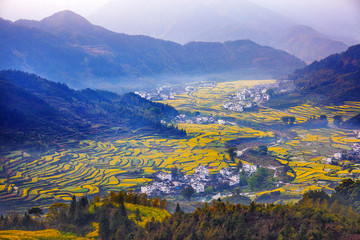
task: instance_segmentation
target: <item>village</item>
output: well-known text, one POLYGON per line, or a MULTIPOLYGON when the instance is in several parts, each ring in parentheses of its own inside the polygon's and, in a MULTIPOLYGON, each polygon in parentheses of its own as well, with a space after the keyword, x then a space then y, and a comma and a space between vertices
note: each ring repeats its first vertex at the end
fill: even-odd
POLYGON ((221 169, 219 173, 215 175, 209 175, 209 168, 202 165, 197 166, 193 175, 184 175, 177 173, 168 173, 159 171, 153 175, 154 179, 151 184, 141 187, 141 192, 151 196, 152 195, 156 196, 163 194, 174 194, 172 195, 180 194, 183 189, 190 186, 194 189, 196 193, 203 193, 207 187, 212 187, 217 186, 220 184, 225 184, 231 187, 240 186, 241 184, 241 174, 245 174, 246 178, 248 178, 257 171, 257 166, 249 164, 243 164, 241 169, 234 171, 233 169, 225 168, 221 169))
POLYGON ((270 100, 271 95, 273 95, 273 89, 269 87, 275 87, 267 83, 267 85, 262 85, 256 86, 250 89, 244 88, 241 92, 237 92, 236 95, 228 95, 228 97, 229 101, 223 103, 223 108, 232 111, 238 112, 242 112, 246 109, 249 109, 256 106, 258 103, 270 100))
POLYGON ((175 95, 190 95, 200 87, 212 87, 212 88, 216 86, 216 83, 210 82, 204 82, 200 83, 196 83, 192 85, 163 85, 158 87, 154 90, 146 91, 135 91, 134 93, 148 100, 155 101, 159 101, 166 100, 175 99, 175 95))
MULTIPOLYGON (((277 84, 266 84, 262 85, 257 85, 249 89, 245 88, 242 91, 227 95, 227 101, 222 104, 223 108, 231 112, 241 112, 256 107, 260 103, 269 100, 274 91, 273 88, 277 88, 277 84)), ((148 100, 157 101, 175 99, 175 95, 187 95, 192 96, 192 93, 200 87, 208 87, 212 88, 216 86, 216 83, 207 82, 199 83, 193 85, 179 86, 162 86, 153 91, 135 91, 136 94, 148 100)), ((224 120, 212 115, 208 116, 203 116, 199 113, 195 111, 195 116, 190 116, 183 113, 178 115, 174 120, 175 123, 200 124, 211 124, 232 125, 236 125, 236 123, 224 120)), ((167 124, 166 120, 161 120, 161 124, 167 124)))

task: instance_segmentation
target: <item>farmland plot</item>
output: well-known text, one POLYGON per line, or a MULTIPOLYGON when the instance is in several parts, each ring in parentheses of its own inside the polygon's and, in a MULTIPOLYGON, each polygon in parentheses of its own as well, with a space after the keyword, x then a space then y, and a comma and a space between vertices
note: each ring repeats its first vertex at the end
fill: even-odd
MULTIPOLYGON (((277 143, 269 146, 269 153, 275 156, 281 164, 287 165, 292 169, 287 174, 295 179, 292 182, 273 190, 286 194, 297 196, 311 189, 331 189, 342 180, 349 177, 357 177, 360 173, 359 166, 354 166, 348 170, 342 170, 347 161, 341 162, 337 165, 327 164, 327 158, 332 157, 334 153, 343 150, 350 150, 353 144, 360 140, 350 136, 350 132, 334 128, 314 129, 304 129, 299 125, 291 130, 298 136, 290 139, 278 139, 273 132, 256 130, 248 127, 233 125, 209 124, 188 124, 182 123, 177 126, 187 131, 188 137, 183 139, 167 138, 156 135, 135 134, 131 137, 106 142, 90 140, 80 142, 79 147, 75 148, 49 151, 35 157, 27 157, 19 151, 7 156, 9 178, 0 177, 0 206, 5 209, 12 207, 15 200, 25 209, 30 206, 47 206, 55 201, 70 201, 72 195, 80 196, 98 194, 128 188, 133 188, 152 181, 149 175, 158 171, 170 172, 171 168, 176 167, 186 174, 192 174, 199 164, 209 167, 210 173, 218 173, 223 167, 235 166, 229 160, 225 147, 227 141, 239 138, 258 138, 271 137, 277 143)), ((219 83, 214 87, 200 87, 191 95, 177 95, 173 100, 161 101, 175 107, 179 110, 196 111, 200 113, 220 117, 231 117, 238 120, 245 120, 249 122, 270 124, 281 124, 281 117, 288 115, 267 109, 259 108, 249 112, 240 112, 228 111, 221 106, 228 100, 228 95, 259 84, 273 83, 272 79, 259 81, 239 81, 219 83)), ((360 102, 348 102, 342 106, 314 106, 309 102, 306 104, 289 108, 286 112, 304 116, 304 118, 297 117, 296 124, 304 122, 307 118, 326 114, 332 124, 332 116, 342 114, 346 120, 360 112, 360 102)), ((258 195, 270 192, 263 192, 258 195)))

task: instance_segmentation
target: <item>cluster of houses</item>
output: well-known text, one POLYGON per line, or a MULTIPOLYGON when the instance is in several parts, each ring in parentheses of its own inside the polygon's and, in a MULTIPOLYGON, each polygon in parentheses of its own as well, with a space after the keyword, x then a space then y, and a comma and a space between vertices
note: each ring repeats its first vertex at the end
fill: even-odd
POLYGON ((251 108, 261 101, 267 101, 270 99, 270 95, 267 92, 269 86, 265 85, 262 86, 254 86, 256 87, 250 89, 244 88, 241 92, 237 92, 236 95, 230 95, 227 97, 231 100, 224 103, 223 104, 223 108, 227 109, 231 111, 242 112, 246 108, 251 108))
POLYGON ((184 114, 181 114, 175 117, 175 122, 178 123, 197 124, 212 124, 231 125, 235 125, 236 123, 231 122, 223 120, 224 119, 217 119, 212 116, 199 116, 201 115, 194 117, 188 116, 184 114))
POLYGON ((354 152, 360 154, 360 143, 354 143, 352 149, 354 152))
POLYGON ((154 92, 139 91, 135 91, 134 93, 148 100, 165 100, 174 99, 174 96, 178 94, 180 94, 179 93, 172 91, 166 92, 162 92, 163 88, 161 87, 154 92))
POLYGON ((141 187, 141 192, 149 195, 168 194, 180 194, 183 189, 190 186, 198 193, 203 193, 206 187, 215 186, 221 183, 226 183, 230 186, 235 186, 240 184, 240 172, 245 171, 246 176, 249 177, 257 171, 257 166, 248 164, 244 164, 241 170, 235 173, 233 170, 226 168, 221 169, 219 174, 211 176, 207 167, 200 165, 196 168, 193 175, 180 175, 174 176, 170 173, 162 172, 158 172, 154 174, 154 180, 148 185, 141 187))
POLYGON ((195 86, 187 85, 189 86, 161 86, 152 91, 135 91, 135 95, 136 94, 148 100, 165 100, 174 99, 175 95, 189 94, 193 92, 199 87, 215 87, 216 83, 209 82, 205 82, 203 83, 199 83, 195 86))

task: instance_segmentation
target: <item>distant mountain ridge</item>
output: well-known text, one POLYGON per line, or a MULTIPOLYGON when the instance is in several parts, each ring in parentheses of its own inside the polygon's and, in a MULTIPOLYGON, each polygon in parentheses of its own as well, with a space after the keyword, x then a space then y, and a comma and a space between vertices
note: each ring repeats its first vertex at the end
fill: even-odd
POLYGON ((307 26, 297 25, 292 27, 285 30, 280 38, 280 42, 274 45, 281 49, 283 49, 306 61, 311 61, 317 59, 319 60, 328 56, 334 53, 339 53, 347 49, 348 47, 347 45, 339 41, 334 41, 323 35, 318 32, 312 28, 307 26))
POLYGON ((133 79, 131 85, 138 87, 147 84, 152 86, 156 83, 151 79, 161 75, 178 76, 211 74, 233 73, 240 77, 269 78, 288 74, 306 65, 300 60, 286 52, 267 47, 261 46, 251 41, 246 40, 218 43, 192 42, 184 45, 145 36, 133 36, 112 32, 98 26, 94 26, 84 18, 70 11, 62 11, 40 21, 20 20, 14 23, 5 20, 0 21, 0 31, 3 36, 0 40, 0 69, 17 69, 36 73, 58 81, 63 81, 76 88, 92 87, 111 88, 125 86, 125 82, 120 79, 133 79))
POLYGON ((348 48, 348 50, 339 54, 332 55, 320 61, 316 61, 303 69, 295 71, 295 73, 289 77, 293 79, 295 84, 300 91, 305 94, 309 93, 313 93, 325 95, 331 101, 360 101, 360 45, 356 45, 348 48))
POLYGON ((306 61, 310 62, 324 58, 332 54, 346 50, 348 46, 341 42, 335 41, 311 28, 302 26, 278 13, 246 0, 234 0, 225 2, 220 0, 197 0, 196 2, 189 0, 178 1, 174 0, 154 0, 150 1, 134 0, 130 1, 122 0, 114 0, 107 3, 89 17, 90 20, 115 31, 131 34, 143 34, 184 44, 191 41, 220 42, 231 41, 241 39, 249 39, 260 44, 284 50, 306 61))

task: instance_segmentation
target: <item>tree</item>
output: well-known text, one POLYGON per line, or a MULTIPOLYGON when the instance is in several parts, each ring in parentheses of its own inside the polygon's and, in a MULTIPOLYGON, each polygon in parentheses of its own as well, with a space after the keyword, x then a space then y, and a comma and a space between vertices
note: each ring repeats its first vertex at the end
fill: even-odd
POLYGON ((235 162, 235 158, 237 154, 237 148, 235 147, 231 147, 229 148, 228 148, 227 152, 229 155, 231 161, 234 162, 235 162))
POLYGON ((46 220, 50 225, 54 225, 58 226, 60 224, 58 223, 64 222, 66 218, 66 214, 68 211, 69 207, 67 204, 63 203, 53 203, 49 208, 46 216, 46 220))
POLYGON ((243 164, 242 161, 239 161, 237 164, 236 168, 235 173, 238 173, 240 170, 241 169, 243 168, 243 164))
POLYGON ((204 193, 207 195, 209 195, 213 193, 213 189, 210 185, 208 188, 207 186, 204 190, 204 193))
POLYGON ((334 125, 337 125, 335 126, 340 127, 341 122, 342 124, 343 119, 341 115, 336 115, 334 116, 333 117, 334 121, 334 125))
POLYGON ((292 117, 286 116, 282 117, 281 116, 281 120, 282 120, 284 124, 289 124, 291 125, 295 123, 296 119, 295 117, 291 116, 292 117))
POLYGON ((267 169, 259 167, 257 170, 248 180, 248 185, 251 190, 256 190, 260 188, 265 188, 268 183, 268 178, 269 174, 267 169))
POLYGON ((127 212, 125 207, 123 198, 120 198, 119 206, 120 208, 120 212, 122 217, 127 218, 127 212))
POLYGON ((273 97, 271 96, 274 96, 275 92, 274 89, 270 88, 266 90, 266 92, 269 96, 273 97))
POLYGON ((175 215, 177 213, 181 213, 179 214, 183 213, 183 211, 180 206, 179 203, 177 203, 175 211, 175 215))
POLYGON ((135 220, 138 222, 142 222, 142 217, 141 216, 138 208, 136 208, 135 216, 135 220))
POLYGON ((80 198, 79 203, 82 208, 84 208, 89 205, 89 202, 87 196, 84 196, 80 198))
POLYGON ((260 145, 258 148, 259 153, 262 155, 267 155, 268 149, 266 145, 260 145))
POLYGON ((193 187, 189 186, 182 190, 182 196, 183 194, 184 198, 187 198, 189 202, 191 197, 195 192, 195 191, 193 187))
POLYGON ((295 123, 296 119, 296 118, 292 116, 293 117, 289 117, 289 124, 292 125, 295 123))
POLYGON ((104 240, 108 239, 110 234, 110 224, 107 212, 106 213, 106 208, 103 208, 100 215, 99 222, 99 236, 104 240))
POLYGON ((178 168, 177 167, 173 167, 172 169, 171 167, 171 173, 173 178, 177 177, 178 173, 178 168))
POLYGON ((162 199, 160 202, 160 207, 161 209, 165 209, 167 205, 167 200, 166 199, 162 199))
POLYGON ((288 116, 283 116, 285 117, 281 117, 281 121, 282 120, 284 124, 288 124, 290 119, 289 118, 288 116))
POLYGON ((42 209, 38 207, 33 207, 29 209, 28 208, 28 213, 29 215, 33 215, 37 217, 40 217, 40 215, 44 214, 42 209))
POLYGON ((160 203, 160 201, 159 197, 155 197, 157 198, 154 198, 153 203, 152 202, 153 207, 159 207, 160 203))
POLYGON ((69 218, 72 220, 74 220, 75 216, 77 202, 76 197, 77 196, 73 195, 71 205, 70 203, 69 214, 69 218))
POLYGON ((241 189, 239 187, 235 187, 232 191, 233 194, 238 195, 241 193, 241 189))
POLYGON ((323 120, 327 120, 327 116, 325 115, 320 115, 320 118, 318 119, 323 120))
POLYGON ((245 171, 243 171, 245 170, 241 171, 240 176, 240 185, 243 186, 249 185, 248 184, 245 171))

